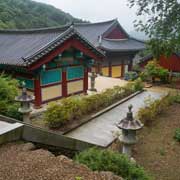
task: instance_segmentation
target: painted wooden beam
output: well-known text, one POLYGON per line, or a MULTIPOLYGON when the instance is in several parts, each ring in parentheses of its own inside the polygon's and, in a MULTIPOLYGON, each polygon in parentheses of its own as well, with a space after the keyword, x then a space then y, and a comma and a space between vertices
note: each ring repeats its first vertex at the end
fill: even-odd
POLYGON ((49 62, 59 54, 68 49, 71 47, 72 47, 79 50, 88 56, 95 60, 100 61, 104 58, 103 57, 99 57, 91 50, 87 47, 81 42, 75 38, 72 38, 68 40, 51 52, 47 55, 42 58, 30 66, 28 69, 30 71, 34 70, 38 68, 44 64, 48 63, 49 62))

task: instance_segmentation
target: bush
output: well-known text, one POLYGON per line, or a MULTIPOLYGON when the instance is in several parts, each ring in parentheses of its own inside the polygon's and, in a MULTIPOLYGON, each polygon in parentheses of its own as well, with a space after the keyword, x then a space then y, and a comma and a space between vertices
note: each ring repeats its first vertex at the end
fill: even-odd
POLYGON ((90 96, 77 96, 66 98, 62 100, 58 103, 52 103, 48 106, 47 110, 44 115, 44 119, 47 124, 51 127, 57 128, 69 121, 71 120, 75 120, 82 117, 84 115, 95 112, 96 111, 108 106, 129 95, 139 90, 142 90, 143 86, 141 80, 137 80, 129 83, 124 87, 115 86, 114 88, 105 90, 105 91, 99 94, 95 94, 90 96))
POLYGON ((146 173, 143 168, 139 166, 134 163, 130 162, 128 158, 126 156, 116 152, 105 150, 100 150, 96 148, 92 148, 90 149, 85 151, 75 156, 75 161, 79 163, 83 164, 89 167, 91 170, 96 171, 110 171, 117 175, 122 177, 127 180, 149 180, 150 178, 146 173))
POLYGON ((125 76, 124 79, 127 80, 134 80, 138 78, 138 76, 137 72, 130 71, 126 73, 125 72, 125 76))
POLYGON ((0 75, 0 108, 0 114, 11 117, 17 119, 21 120, 22 119, 22 115, 18 112, 18 108, 20 107, 20 104, 15 102, 15 96, 19 95, 18 94, 18 81, 14 80, 7 76, 0 75))
POLYGON ((149 61, 147 65, 146 65, 143 73, 141 73, 141 78, 142 76, 143 80, 148 80, 148 78, 151 78, 152 82, 154 82, 155 78, 160 78, 161 82, 165 83, 166 81, 167 83, 169 74, 168 70, 167 70, 163 68, 155 61, 150 61, 150 63, 149 61))
POLYGON ((154 101, 150 98, 145 101, 146 105, 146 107, 140 108, 138 112, 138 116, 139 120, 143 122, 146 126, 151 125, 152 123, 158 115, 165 111, 168 107, 170 105, 174 102, 174 96, 168 95, 160 99, 154 101))
POLYGON ((180 128, 178 128, 175 130, 175 134, 174 137, 177 142, 180 142, 180 128))

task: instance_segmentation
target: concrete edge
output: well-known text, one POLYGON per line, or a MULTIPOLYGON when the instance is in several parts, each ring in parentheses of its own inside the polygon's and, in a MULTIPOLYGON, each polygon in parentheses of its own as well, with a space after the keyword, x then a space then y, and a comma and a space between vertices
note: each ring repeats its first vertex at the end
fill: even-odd
POLYGON ((17 129, 24 126, 22 125, 24 124, 17 123, 13 123, 15 124, 11 124, 7 127, 3 128, 0 132, 0 136, 7 133, 17 129))
MULTIPOLYGON (((28 141, 36 143, 40 143, 48 145, 51 145, 54 143, 47 143, 47 139, 53 136, 55 137, 57 143, 57 140, 60 144, 66 141, 67 141, 68 144, 71 144, 76 145, 76 149, 73 149, 73 150, 77 150, 80 151, 86 148, 87 147, 93 147, 98 145, 90 143, 76 139, 69 137, 63 135, 52 131, 51 130, 47 130, 39 127, 34 126, 30 124, 22 122, 16 119, 11 118, 1 115, 0 114, 0 119, 3 121, 11 123, 19 123, 23 125, 19 128, 23 128, 22 133, 22 139, 28 141), (45 139, 39 142, 35 141, 32 140, 39 138, 41 138, 42 133, 46 133, 49 135, 45 139), (29 132, 25 132, 26 130, 30 131, 34 130, 37 132, 34 134, 39 134, 36 138, 33 136, 27 136, 27 133, 29 132), (58 139, 56 138, 59 137, 58 139)), ((72 150, 71 148, 61 146, 63 149, 64 148, 70 149, 72 150)), ((52 146, 60 147, 60 146, 58 146, 54 145, 52 146)), ((102 146, 97 146, 100 148, 102 148, 102 146)))
POLYGON ((91 116, 91 117, 87 119, 87 121, 82 122, 82 123, 75 127, 71 129, 64 132, 63 135, 65 135, 80 127, 85 124, 91 121, 95 118, 98 117, 103 114, 107 112, 121 104, 125 102, 139 94, 145 91, 144 89, 140 91, 138 91, 132 94, 125 98, 124 98, 117 102, 111 105, 100 111, 99 112, 92 115, 91 116))

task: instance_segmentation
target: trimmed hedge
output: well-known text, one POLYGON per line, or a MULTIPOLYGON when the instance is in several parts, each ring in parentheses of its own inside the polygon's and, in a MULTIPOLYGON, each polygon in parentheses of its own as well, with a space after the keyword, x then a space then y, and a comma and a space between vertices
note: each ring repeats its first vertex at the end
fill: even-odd
POLYGON ((44 115, 44 120, 48 125, 49 127, 53 128, 57 128, 71 120, 75 120, 82 117, 84 115, 95 112, 96 111, 106 107, 112 104, 125 97, 126 97, 135 92, 143 89, 142 81, 138 78, 136 81, 128 83, 126 86, 122 87, 116 86, 112 89, 108 89, 101 93, 88 96, 73 96, 62 100, 57 103, 52 103, 48 106, 47 110, 44 115))
POLYGON ((95 171, 110 171, 117 175, 122 177, 127 180, 150 180, 151 178, 144 170, 143 168, 136 164, 131 162, 126 156, 117 152, 115 152, 107 150, 100 150, 96 148, 92 148, 83 152, 82 152, 75 156, 75 161, 79 163, 83 164, 87 166, 92 170, 95 171))

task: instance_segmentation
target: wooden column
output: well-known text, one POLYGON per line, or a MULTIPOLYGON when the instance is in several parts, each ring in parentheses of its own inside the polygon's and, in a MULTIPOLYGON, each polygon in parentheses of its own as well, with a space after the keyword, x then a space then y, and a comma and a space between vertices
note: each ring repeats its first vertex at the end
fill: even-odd
POLYGON ((112 64, 113 63, 109 62, 109 77, 112 77, 112 64))
POLYGON ((84 69, 84 77, 83 90, 84 94, 87 94, 88 86, 88 69, 86 66, 84 69))
POLYGON ((122 64, 121 73, 121 77, 124 77, 125 66, 126 65, 122 64))
POLYGON ((131 71, 132 69, 132 61, 128 66, 128 71, 131 71))
POLYGON ((40 108, 42 104, 41 88, 40 80, 40 76, 39 75, 35 78, 34 83, 34 89, 35 103, 34 102, 35 108, 40 108))
POLYGON ((66 68, 63 68, 62 75, 62 95, 63 97, 67 97, 68 96, 67 89, 67 75, 66 68))

